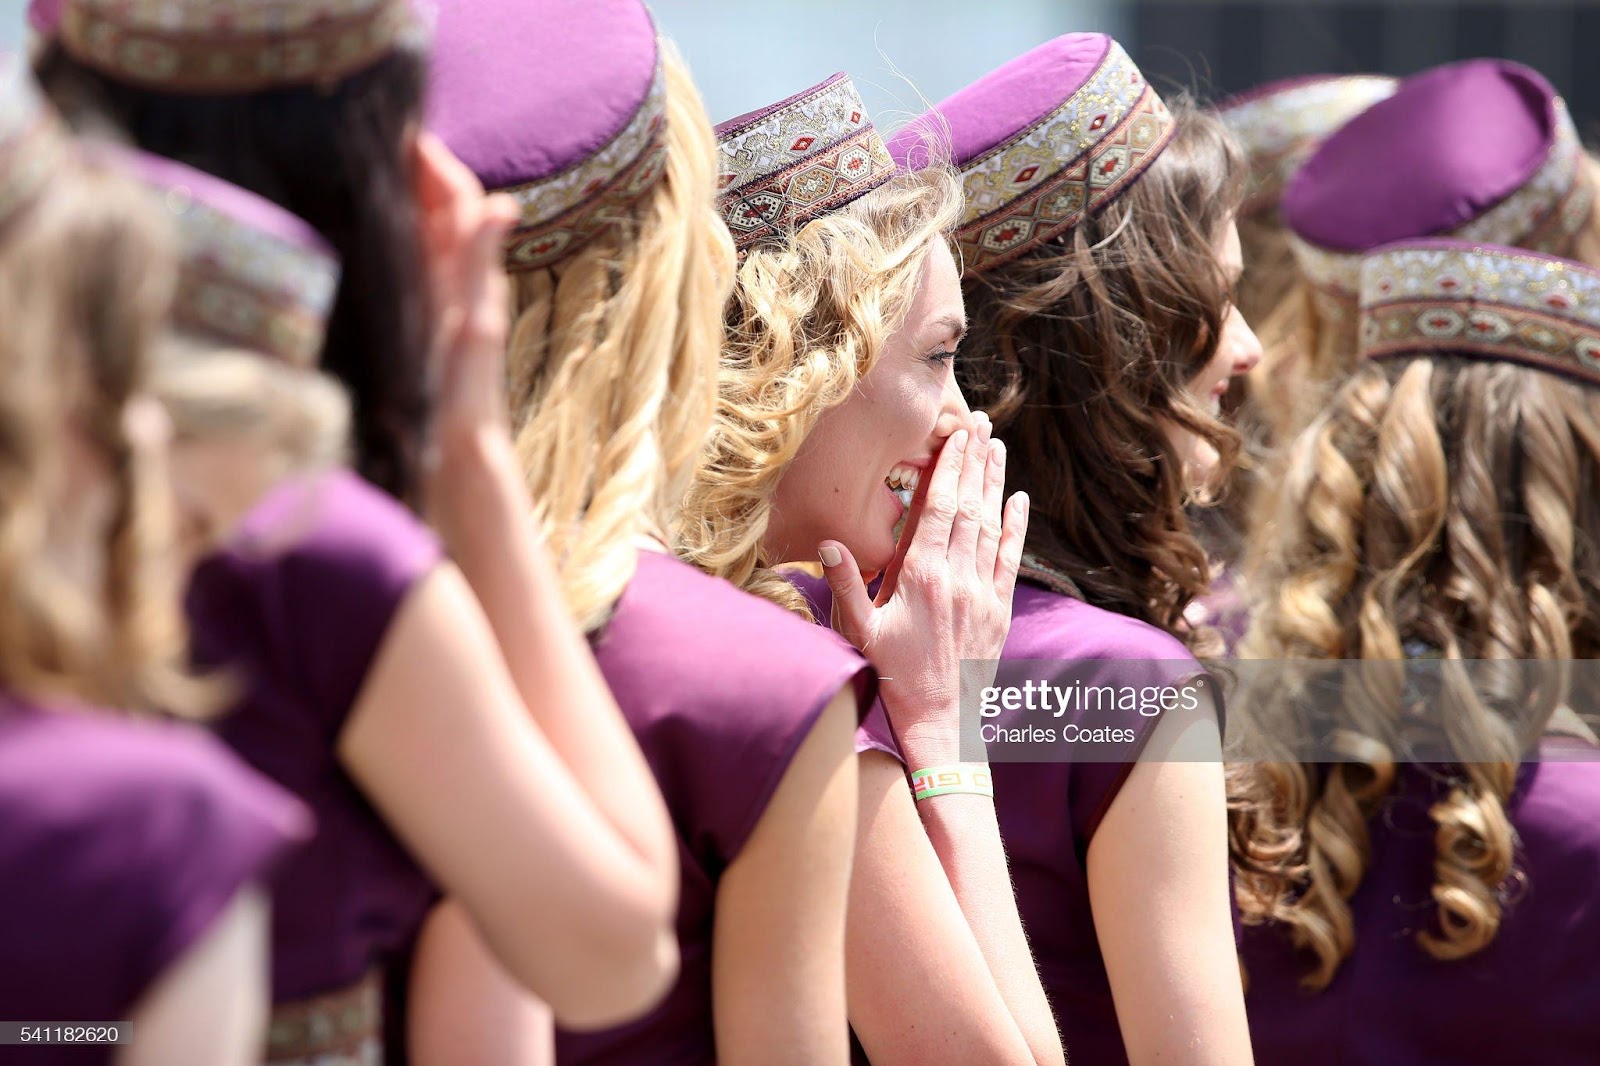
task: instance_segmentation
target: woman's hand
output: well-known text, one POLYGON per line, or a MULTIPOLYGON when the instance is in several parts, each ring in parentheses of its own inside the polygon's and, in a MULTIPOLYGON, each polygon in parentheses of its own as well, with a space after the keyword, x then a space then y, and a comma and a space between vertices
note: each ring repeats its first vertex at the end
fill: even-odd
POLYGON ((868 596, 863 578, 847 547, 836 541, 824 541, 818 551, 833 594, 833 626, 867 656, 884 677, 883 698, 906 754, 920 765, 959 761, 959 710, 964 698, 993 680, 993 670, 962 670, 963 661, 997 661, 1009 630, 1013 594, 1026 532, 1028 499, 1023 493, 1004 500, 1005 452, 1002 442, 990 440, 990 421, 980 413, 972 431, 960 430, 946 440, 932 475, 921 482, 895 557, 874 600, 868 596))
POLYGON ((434 135, 423 130, 416 139, 418 199, 422 214, 421 226, 436 330, 434 346, 437 383, 433 443, 443 449, 488 430, 505 435, 508 423, 504 361, 509 325, 509 289, 502 262, 504 237, 519 215, 515 201, 502 194, 487 196, 474 174, 434 135))

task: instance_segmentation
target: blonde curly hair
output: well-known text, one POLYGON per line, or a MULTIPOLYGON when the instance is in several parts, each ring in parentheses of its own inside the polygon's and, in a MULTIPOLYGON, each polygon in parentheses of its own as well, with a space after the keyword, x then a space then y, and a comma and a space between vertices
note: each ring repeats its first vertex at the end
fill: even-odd
POLYGON ((182 667, 187 633, 179 611, 176 560, 170 557, 170 502, 163 473, 128 435, 124 413, 146 386, 150 354, 160 337, 176 280, 174 245, 141 188, 100 163, 75 159, 60 168, 34 200, 8 219, 0 252, 0 357, 7 385, 0 393, 0 590, 0 687, 39 698, 66 697, 129 710, 199 711, 182 667), (86 589, 48 564, 64 477, 62 426, 71 424, 110 472, 116 503, 103 546, 103 587, 86 589))
POLYGON ((1321 766, 1292 759, 1231 768, 1230 825, 1239 906, 1246 924, 1281 922, 1316 962, 1302 983, 1324 989, 1355 944, 1354 918, 1348 903, 1371 863, 1367 823, 1396 785, 1398 739, 1415 724, 1403 722, 1406 644, 1425 643, 1442 657, 1443 681, 1433 715, 1445 745, 1461 762, 1429 813, 1435 826, 1434 897, 1436 922, 1417 936, 1421 948, 1440 960, 1467 957, 1492 943, 1502 919, 1502 894, 1516 877, 1517 834, 1506 812, 1523 755, 1567 696, 1563 671, 1560 690, 1522 695, 1520 708, 1461 682, 1459 660, 1562 661, 1600 656, 1600 425, 1600 393, 1562 378, 1513 365, 1442 356, 1363 365, 1292 449, 1271 529, 1254 562, 1254 587, 1265 589, 1241 658, 1368 661, 1359 680, 1315 723, 1296 699, 1280 698, 1255 709, 1265 736, 1334 735, 1347 760, 1321 766))
POLYGON ((949 166, 936 165, 903 174, 846 206, 805 224, 786 239, 758 244, 743 259, 726 317, 727 337, 722 356, 720 398, 708 459, 689 491, 674 541, 681 554, 707 572, 810 619, 804 597, 773 567, 788 560, 768 558, 763 549, 778 482, 823 414, 844 401, 873 365, 909 311, 927 254, 955 227, 964 201, 959 179, 949 166))
POLYGON ((565 596, 574 619, 588 632, 601 626, 635 572, 637 536, 651 533, 668 540, 681 501, 702 455, 714 412, 723 311, 735 265, 731 239, 715 210, 715 139, 701 99, 680 56, 664 41, 666 171, 629 216, 617 218, 607 233, 553 267, 512 275, 513 324, 509 347, 509 386, 516 445, 539 523, 561 571, 565 596))

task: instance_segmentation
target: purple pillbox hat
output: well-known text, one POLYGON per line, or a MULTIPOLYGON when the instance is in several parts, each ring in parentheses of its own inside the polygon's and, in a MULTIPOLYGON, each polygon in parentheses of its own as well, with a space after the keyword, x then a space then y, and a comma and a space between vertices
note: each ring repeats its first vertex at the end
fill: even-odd
POLYGON ((1600 272, 1582 264, 1519 249, 1449 240, 1418 240, 1386 245, 1363 258, 1360 300, 1360 355, 1369 359, 1449 355, 1514 363, 1567 376, 1587 385, 1600 386, 1600 272))
POLYGON ((657 35, 649 13, 640 0, 444 0, 439 8, 431 75, 430 125, 490 190, 506 191, 520 202, 521 220, 508 238, 507 263, 512 271, 546 268, 580 249, 636 203, 661 177, 665 163, 664 121, 665 100, 657 35))
POLYGON ((790 233, 812 220, 844 206, 888 181, 896 172, 883 140, 872 122, 850 77, 838 72, 825 81, 787 99, 720 124, 716 130, 718 141, 718 205, 741 254, 761 240, 790 233))
POLYGON ((404 42, 421 40, 424 31, 408 0, 65 0, 59 23, 60 42, 72 57, 112 78, 156 91, 205 94, 230 94, 326 83, 346 78, 383 59, 404 42))
POLYGON ((317 366, 340 275, 336 253, 308 223, 257 195, 172 160, 106 144, 96 148, 150 187, 175 223, 181 254, 179 280, 172 313, 173 322, 182 332, 261 353, 303 369, 317 366))
POLYGON ((1214 110, 1246 150, 1250 167, 1249 186, 1240 213, 1251 214, 1275 211, 1287 183, 1324 139, 1374 103, 1393 95, 1400 83, 1395 78, 1375 75, 1329 76, 1323 75, 1273 81, 1219 102, 1214 110))
POLYGON ((1174 134, 1172 115, 1119 44, 1104 33, 1073 33, 1053 39, 997 69, 910 122, 890 139, 890 153, 903 168, 923 165, 932 145, 948 139, 952 161, 961 173, 968 203, 957 235, 969 275, 999 266, 1059 235, 1108 205, 1152 163, 1174 134))
POLYGON ((1526 66, 1502 60, 1472 60, 1439 67, 1405 80, 1394 95, 1373 105, 1328 138, 1288 184, 1280 208, 1303 272, 1320 293, 1353 305, 1360 285, 1361 254, 1387 242, 1437 236, 1561 253, 1588 217, 1593 197, 1577 135, 1563 101, 1544 78, 1526 66))
POLYGON ((69 153, 71 143, 56 114, 39 92, 26 62, 14 53, 0 51, 0 224, 31 202, 69 153))

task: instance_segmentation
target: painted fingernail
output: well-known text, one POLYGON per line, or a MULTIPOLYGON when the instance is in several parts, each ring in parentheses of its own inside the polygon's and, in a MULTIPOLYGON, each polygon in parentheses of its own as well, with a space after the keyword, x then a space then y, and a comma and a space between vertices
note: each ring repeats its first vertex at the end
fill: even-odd
POLYGON ((830 568, 837 566, 842 562, 842 554, 836 546, 827 545, 819 548, 819 557, 823 566, 830 568))

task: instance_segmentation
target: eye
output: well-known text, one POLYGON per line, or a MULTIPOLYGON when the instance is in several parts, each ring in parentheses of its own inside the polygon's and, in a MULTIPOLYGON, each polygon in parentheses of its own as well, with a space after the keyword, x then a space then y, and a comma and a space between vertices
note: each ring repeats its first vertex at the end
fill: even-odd
POLYGON ((926 357, 928 361, 937 365, 947 365, 953 363, 959 353, 959 348, 947 351, 942 349, 938 349, 931 353, 926 357))

